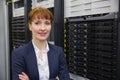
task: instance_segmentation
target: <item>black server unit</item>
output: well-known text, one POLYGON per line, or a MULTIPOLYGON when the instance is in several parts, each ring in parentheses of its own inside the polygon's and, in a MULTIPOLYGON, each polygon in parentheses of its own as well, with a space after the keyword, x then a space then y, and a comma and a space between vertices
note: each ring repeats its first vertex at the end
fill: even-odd
POLYGON ((24 45, 25 41, 25 21, 24 16, 21 16, 17 17, 13 17, 12 25, 13 23, 12 30, 12 35, 13 47, 16 48, 17 48, 24 45))
POLYGON ((98 15, 88 16, 73 18, 68 18, 65 24, 65 38, 64 38, 66 42, 64 42, 65 47, 65 53, 68 54, 68 58, 67 62, 69 67, 69 71, 72 73, 85 77, 91 80, 120 80, 120 76, 119 75, 120 71, 119 66, 120 68, 120 60, 119 50, 120 46, 118 45, 119 43, 119 35, 120 35, 119 31, 118 18, 118 14, 116 13, 112 13, 114 14, 102 14, 98 15))
POLYGON ((82 23, 79 21, 74 21, 74 19, 67 19, 67 21, 65 21, 64 37, 64 51, 66 55, 67 53, 67 61, 68 67, 70 72, 75 74, 80 75, 84 77, 88 76, 87 75, 87 50, 88 52, 87 45, 87 41, 88 43, 87 39, 88 29, 87 31, 87 26, 86 22, 82 22, 82 23))
POLYGON ((87 77, 91 80, 118 80, 119 76, 117 76, 117 72, 120 70, 117 70, 118 65, 117 67, 118 61, 117 62, 118 54, 117 56, 118 52, 117 53, 118 45, 117 47, 118 40, 118 19, 113 17, 114 18, 110 18, 110 16, 108 17, 109 19, 106 18, 100 19, 89 21, 88 22, 88 28, 89 26, 88 33, 88 57, 87 61, 88 59, 87 68, 88 66, 87 71, 87 77))

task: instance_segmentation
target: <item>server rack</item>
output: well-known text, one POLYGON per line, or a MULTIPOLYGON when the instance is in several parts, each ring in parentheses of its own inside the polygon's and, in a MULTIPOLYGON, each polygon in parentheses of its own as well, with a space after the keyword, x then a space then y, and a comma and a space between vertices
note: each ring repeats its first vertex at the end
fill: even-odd
POLYGON ((119 15, 118 4, 120 7, 119 0, 80 0, 65 0, 65 9, 64 7, 65 11, 65 19, 64 38, 64 51, 67 55, 68 57, 67 64, 68 62, 70 72, 76 75, 77 78, 77 74, 78 75, 91 80, 118 80, 120 79, 118 75, 120 72, 119 66, 120 68, 119 61, 120 63, 119 56, 120 58, 119 51, 119 15))
MULTIPOLYGON (((88 43, 88 73, 87 77, 92 80, 119 80, 119 76, 116 75, 118 70, 117 71, 117 67, 120 67, 117 64, 118 61, 117 60, 118 55, 116 54, 120 52, 117 52, 118 46, 117 47, 118 38, 118 34, 119 36, 117 29, 118 31, 118 19, 114 17, 110 19, 111 16, 108 16, 109 19, 105 18, 107 19, 104 18, 100 20, 95 20, 88 22, 89 29, 88 33, 89 31, 88 40, 89 40, 88 43)), ((113 14, 116 15, 118 14, 113 14)))
POLYGON ((67 55, 68 53, 68 60, 69 70, 70 72, 87 78, 91 80, 119 80, 120 78, 118 75, 120 71, 119 68, 119 57, 120 59, 119 50, 120 46, 118 46, 119 40, 119 35, 118 14, 116 13, 112 13, 114 14, 105 14, 89 16, 77 18, 68 18, 68 20, 65 25, 66 41, 68 43, 65 43, 66 47, 65 46, 66 52, 67 55))
MULTIPOLYGON (((10 57, 10 62, 11 62, 11 58, 12 52, 14 48, 17 48, 24 45, 25 44, 31 39, 31 36, 29 31, 27 25, 28 14, 31 9, 31 0, 9 0, 8 2, 7 0, 8 6, 8 13, 9 19, 8 17, 9 23, 9 47, 10 53, 9 51, 10 55, 9 53, 10 57)), ((10 80, 12 80, 12 75, 11 71, 12 73, 11 68, 11 64, 10 65, 10 80)))
POLYGON ((31 0, 30 1, 26 0, 21 0, 17 1, 13 1, 12 5, 13 3, 12 12, 13 10, 12 17, 12 23, 11 21, 12 27, 10 31, 11 33, 11 37, 12 43, 11 41, 12 44, 11 46, 14 50, 14 48, 18 48, 18 47, 22 46, 29 41, 30 41, 31 37, 30 33, 27 26, 28 26, 27 23, 28 19, 27 21, 28 17, 28 14, 31 9, 31 0))
POLYGON ((85 22, 80 23, 82 22, 77 21, 73 21, 74 19, 73 20, 69 18, 65 23, 65 28, 64 33, 65 31, 64 35, 65 33, 64 44, 64 48, 65 52, 67 55, 67 60, 68 66, 70 73, 77 74, 75 75, 80 75, 84 77, 88 76, 87 75, 86 71, 87 73, 87 41, 88 43, 87 36, 88 32, 87 31, 87 23, 85 22))

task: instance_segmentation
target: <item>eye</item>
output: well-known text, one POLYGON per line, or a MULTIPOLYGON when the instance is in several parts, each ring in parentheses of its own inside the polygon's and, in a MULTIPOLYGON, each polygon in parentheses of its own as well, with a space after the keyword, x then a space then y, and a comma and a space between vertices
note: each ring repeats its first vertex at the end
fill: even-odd
POLYGON ((52 24, 48 21, 46 21, 45 23, 46 25, 50 25, 52 24))
POLYGON ((34 24, 38 25, 42 23, 39 22, 34 22, 34 24))

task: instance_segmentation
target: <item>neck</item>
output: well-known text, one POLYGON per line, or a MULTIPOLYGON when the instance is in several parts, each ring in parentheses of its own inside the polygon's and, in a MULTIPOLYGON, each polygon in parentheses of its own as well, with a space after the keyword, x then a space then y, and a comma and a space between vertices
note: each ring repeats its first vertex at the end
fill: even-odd
POLYGON ((41 41, 33 39, 32 40, 37 47, 38 48, 43 51, 45 50, 47 45, 46 42, 47 41, 41 41))

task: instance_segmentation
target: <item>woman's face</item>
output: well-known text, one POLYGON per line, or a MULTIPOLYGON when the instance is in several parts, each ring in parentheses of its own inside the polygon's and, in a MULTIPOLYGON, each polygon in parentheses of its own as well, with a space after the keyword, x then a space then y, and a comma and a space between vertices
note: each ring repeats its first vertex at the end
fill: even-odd
POLYGON ((51 21, 47 19, 37 19, 33 21, 32 22, 29 26, 29 28, 32 33, 32 38, 36 40, 44 41, 48 39, 46 38, 48 38, 51 31, 51 21))

